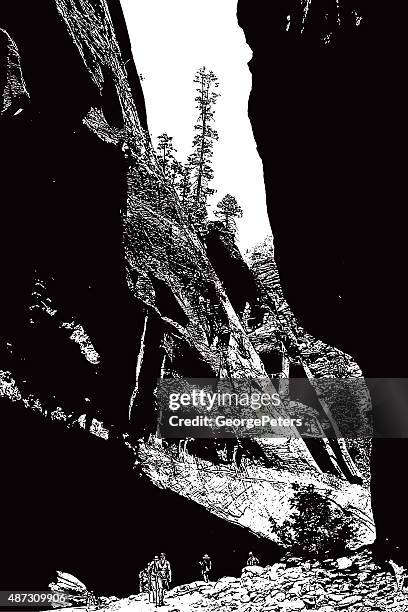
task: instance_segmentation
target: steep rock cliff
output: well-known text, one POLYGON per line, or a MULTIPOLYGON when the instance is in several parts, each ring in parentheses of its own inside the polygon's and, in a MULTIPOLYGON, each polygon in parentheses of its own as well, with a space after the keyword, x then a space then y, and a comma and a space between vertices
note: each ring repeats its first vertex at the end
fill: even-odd
MULTIPOLYGON (((291 1, 282 0, 255 8, 251 0, 238 0, 238 18, 254 54, 250 64, 253 80, 249 111, 258 147, 263 160, 269 211, 276 249, 276 257, 285 296, 300 325, 315 337, 352 355, 367 377, 406 377, 406 327, 400 324, 405 318, 404 284, 400 282, 406 270, 405 223, 400 202, 405 189, 400 150, 406 138, 406 96, 402 77, 406 55, 405 8, 360 0, 291 1), (396 332, 392 322, 398 321, 396 332)), ((403 512, 402 490, 398 473, 406 461, 407 445, 403 439, 386 440, 394 423, 405 426, 406 392, 391 384, 382 388, 382 394, 372 391, 375 426, 379 438, 373 442, 373 498, 380 545, 394 550, 393 554, 407 558, 407 534, 403 512), (391 521, 389 500, 393 500, 391 521)))

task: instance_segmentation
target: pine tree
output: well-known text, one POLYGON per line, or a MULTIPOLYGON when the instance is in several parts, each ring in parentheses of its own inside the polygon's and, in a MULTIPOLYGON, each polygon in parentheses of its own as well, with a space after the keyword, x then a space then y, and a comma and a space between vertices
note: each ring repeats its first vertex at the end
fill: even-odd
POLYGON ((170 177, 172 185, 177 189, 177 187, 182 179, 184 171, 184 168, 182 164, 177 159, 173 158, 173 159, 170 166, 170 172, 171 176, 170 177))
POLYGON ((221 219, 228 231, 235 235, 237 229, 236 224, 236 219, 242 217, 243 213, 241 206, 237 202, 236 198, 229 194, 227 194, 217 205, 214 215, 221 219))
POLYGON ((194 128, 193 151, 189 158, 188 163, 191 169, 192 183, 192 196, 190 202, 190 213, 193 224, 201 231, 207 217, 207 198, 215 192, 208 186, 213 178, 213 171, 211 165, 214 141, 218 140, 218 134, 213 127, 214 119, 214 107, 219 94, 215 90, 218 86, 218 79, 212 71, 203 67, 198 70, 193 83, 197 84, 196 108, 200 111, 194 128))
POLYGON ((158 159, 163 172, 166 177, 171 178, 172 170, 172 166, 175 160, 174 155, 176 151, 173 144, 173 138, 166 133, 162 133, 158 138, 158 144, 157 148, 159 152, 158 159))
POLYGON ((191 199, 192 195, 191 172, 191 168, 188 163, 183 166, 182 164, 182 172, 179 179, 177 186, 179 197, 184 210, 190 210, 191 199))

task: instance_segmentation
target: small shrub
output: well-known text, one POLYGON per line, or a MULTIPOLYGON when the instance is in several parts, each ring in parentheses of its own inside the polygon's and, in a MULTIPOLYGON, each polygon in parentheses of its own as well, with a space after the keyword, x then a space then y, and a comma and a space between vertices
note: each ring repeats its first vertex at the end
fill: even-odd
POLYGON ((325 495, 317 491, 313 485, 309 485, 303 489, 294 484, 295 492, 291 502, 292 514, 290 519, 285 520, 283 524, 278 525, 275 520, 271 519, 274 529, 282 544, 294 555, 310 559, 319 559, 329 556, 333 557, 340 556, 345 553, 348 544, 354 533, 354 528, 350 514, 338 507, 325 495))

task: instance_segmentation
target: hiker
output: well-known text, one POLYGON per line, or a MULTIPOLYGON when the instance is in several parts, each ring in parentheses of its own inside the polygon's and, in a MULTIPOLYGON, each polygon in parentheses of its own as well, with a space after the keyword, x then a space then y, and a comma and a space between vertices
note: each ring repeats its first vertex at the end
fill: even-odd
POLYGON ((172 578, 171 567, 169 562, 166 558, 165 554, 161 552, 159 562, 161 574, 162 575, 163 585, 164 590, 169 590, 169 586, 171 582, 172 578))
POLYGON ((172 578, 170 565, 166 558, 164 553, 161 553, 160 558, 156 555, 148 567, 149 585, 149 601, 155 603, 156 607, 164 605, 164 592, 169 589, 169 585, 172 578))
POLYGON ((163 604, 163 583, 161 575, 159 561, 159 557, 156 555, 153 560, 153 561, 149 563, 148 570, 149 603, 155 603, 156 607, 163 604))
POLYGON ((145 593, 149 591, 149 574, 148 567, 143 569, 139 572, 139 593, 145 593))
POLYGON ((246 566, 259 566, 260 564, 259 560, 257 557, 256 558, 252 552, 249 552, 249 556, 247 561, 246 566))
POLYGON ((208 583, 209 581, 209 573, 212 569, 212 565, 211 560, 208 554, 204 554, 202 558, 199 562, 200 568, 201 566, 201 571, 202 577, 204 582, 208 583))

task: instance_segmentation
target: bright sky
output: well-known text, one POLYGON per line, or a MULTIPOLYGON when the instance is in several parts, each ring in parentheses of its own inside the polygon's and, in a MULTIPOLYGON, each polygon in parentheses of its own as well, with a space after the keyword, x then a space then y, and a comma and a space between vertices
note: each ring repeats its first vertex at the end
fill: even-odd
POLYGON ((121 0, 132 44, 133 52, 138 71, 143 77, 142 87, 145 95, 150 133, 156 143, 158 134, 166 132, 173 137, 179 161, 184 162, 191 151, 193 128, 197 114, 194 101, 195 93, 193 79, 198 68, 204 65, 216 74, 220 83, 215 115, 215 127, 219 134, 219 141, 214 144, 213 166, 215 177, 211 186, 217 190, 211 203, 217 203, 227 193, 234 195, 244 210, 243 219, 238 222, 240 249, 244 251, 262 240, 270 231, 266 208, 262 163, 258 155, 247 111, 248 99, 251 88, 251 75, 247 64, 252 55, 236 19, 237 0, 121 0))

